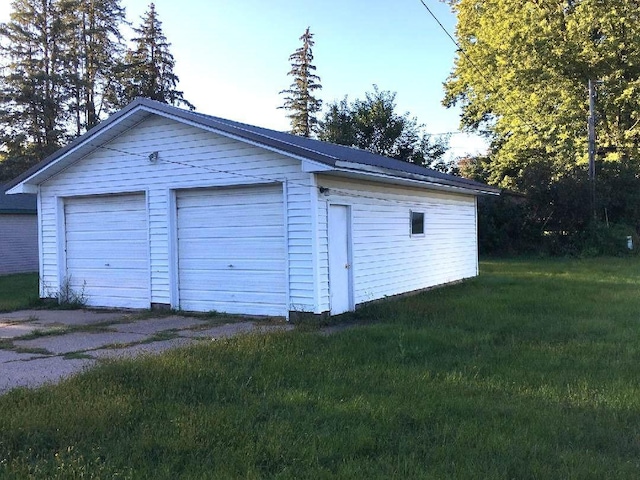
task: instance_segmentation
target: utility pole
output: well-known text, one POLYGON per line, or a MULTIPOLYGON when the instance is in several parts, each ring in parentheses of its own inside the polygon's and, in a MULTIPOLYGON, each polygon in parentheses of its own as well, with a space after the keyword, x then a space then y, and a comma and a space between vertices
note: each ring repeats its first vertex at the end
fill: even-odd
POLYGON ((596 173, 595 167, 596 151, 596 132, 595 128, 596 118, 595 106, 596 98, 595 82, 590 79, 589 82, 589 108, 588 131, 588 149, 589 171, 589 178, 591 186, 591 201, 594 220, 597 216, 596 211, 595 181, 596 173))

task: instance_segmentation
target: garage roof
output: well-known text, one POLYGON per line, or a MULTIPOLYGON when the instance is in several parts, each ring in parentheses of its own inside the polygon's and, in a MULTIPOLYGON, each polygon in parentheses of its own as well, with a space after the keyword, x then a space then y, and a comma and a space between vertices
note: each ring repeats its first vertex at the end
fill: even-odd
POLYGON ((4 194, 4 188, 0 187, 0 214, 37 214, 36 201, 36 195, 29 194, 9 195, 4 194))
POLYGON ((479 194, 499 194, 499 189, 478 182, 447 174, 406 162, 371 153, 360 149, 344 146, 241 123, 182 109, 145 98, 138 98, 127 106, 36 165, 12 181, 7 186, 11 193, 31 192, 35 189, 29 187, 40 183, 101 145, 143 120, 149 115, 156 114, 242 140, 248 141, 299 159, 314 161, 326 167, 326 171, 332 170, 368 174, 373 173, 436 185, 446 186, 479 194))

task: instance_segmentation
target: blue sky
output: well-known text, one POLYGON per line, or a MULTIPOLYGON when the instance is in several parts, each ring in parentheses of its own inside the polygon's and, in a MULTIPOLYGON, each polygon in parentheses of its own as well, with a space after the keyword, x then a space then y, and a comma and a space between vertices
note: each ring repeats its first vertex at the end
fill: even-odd
MULTIPOLYGON (((442 108, 443 84, 451 70, 456 47, 430 16, 419 0, 224 0, 155 0, 156 8, 177 63, 176 69, 186 98, 201 112, 278 130, 287 130, 289 126, 285 111, 277 108, 283 101, 278 92, 290 85, 288 56, 300 45, 299 37, 309 25, 315 36, 314 60, 323 88, 319 94, 326 105, 347 95, 352 99, 361 97, 376 84, 380 89, 397 92, 398 112, 410 111, 432 133, 458 131, 459 110, 442 108)), ((476 137, 453 135, 451 156, 477 152, 483 148, 484 142, 476 137)), ((447 5, 437 0, 424 0, 452 34, 456 21, 447 5)), ((138 0, 122 0, 129 21, 137 25, 149 2, 138 0)), ((6 2, 0 2, 0 22, 8 19, 10 9, 6 2)))

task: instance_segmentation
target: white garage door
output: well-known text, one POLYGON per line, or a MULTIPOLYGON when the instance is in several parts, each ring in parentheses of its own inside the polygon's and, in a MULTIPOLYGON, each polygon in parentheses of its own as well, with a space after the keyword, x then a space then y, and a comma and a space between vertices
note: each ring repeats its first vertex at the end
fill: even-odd
POLYGON ((283 194, 281 185, 274 186, 240 187, 217 189, 196 189, 177 193, 178 260, 179 302, 181 308, 186 310, 265 315, 285 315, 287 310, 285 275, 286 257, 284 235, 283 194))
POLYGON ((133 195, 115 195, 65 199, 65 222, 67 277, 71 279, 71 287, 76 291, 82 290, 83 286, 88 297, 88 304, 92 306, 139 308, 149 308, 149 260, 145 197, 142 193, 133 195))

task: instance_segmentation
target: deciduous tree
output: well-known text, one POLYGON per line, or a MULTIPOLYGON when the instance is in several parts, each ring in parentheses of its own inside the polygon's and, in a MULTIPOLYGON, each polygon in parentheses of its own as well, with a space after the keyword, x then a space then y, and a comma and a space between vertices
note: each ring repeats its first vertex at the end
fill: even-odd
POLYGON ((637 158, 640 150, 640 2, 636 0, 612 0, 607 2, 587 0, 498 0, 487 2, 472 0, 451 0, 451 5, 458 18, 456 36, 460 46, 451 76, 446 83, 445 106, 460 105, 462 109, 462 125, 468 129, 484 132, 492 139, 491 182, 516 189, 524 169, 531 163, 553 161, 553 176, 560 176, 587 161, 586 125, 588 110, 587 84, 589 79, 600 81, 597 104, 598 116, 598 142, 608 153, 599 158, 605 161, 618 161, 624 158, 637 158))
POLYGON ((448 172, 451 166, 441 161, 448 148, 448 137, 435 138, 424 132, 423 126, 408 113, 400 114, 396 112, 395 92, 381 91, 374 85, 374 92, 366 92, 364 99, 357 99, 350 103, 347 98, 329 105, 319 132, 319 139, 355 147, 378 154, 422 165, 434 167, 448 172))
POLYGON ((581 237, 583 230, 599 231, 599 225, 592 226, 591 189, 587 175, 587 122, 589 107, 587 86, 590 79, 598 82, 596 106, 598 146, 595 205, 596 217, 605 225, 620 223, 637 227, 640 201, 633 191, 617 188, 640 176, 640 0, 533 0, 525 2, 517 0, 448 0, 458 18, 456 36, 460 47, 450 76, 445 85, 445 106, 459 105, 462 109, 461 123, 466 129, 486 134, 491 141, 491 149, 487 159, 473 165, 475 172, 494 184, 526 194, 529 213, 526 218, 545 239, 551 239, 558 244, 581 237))

